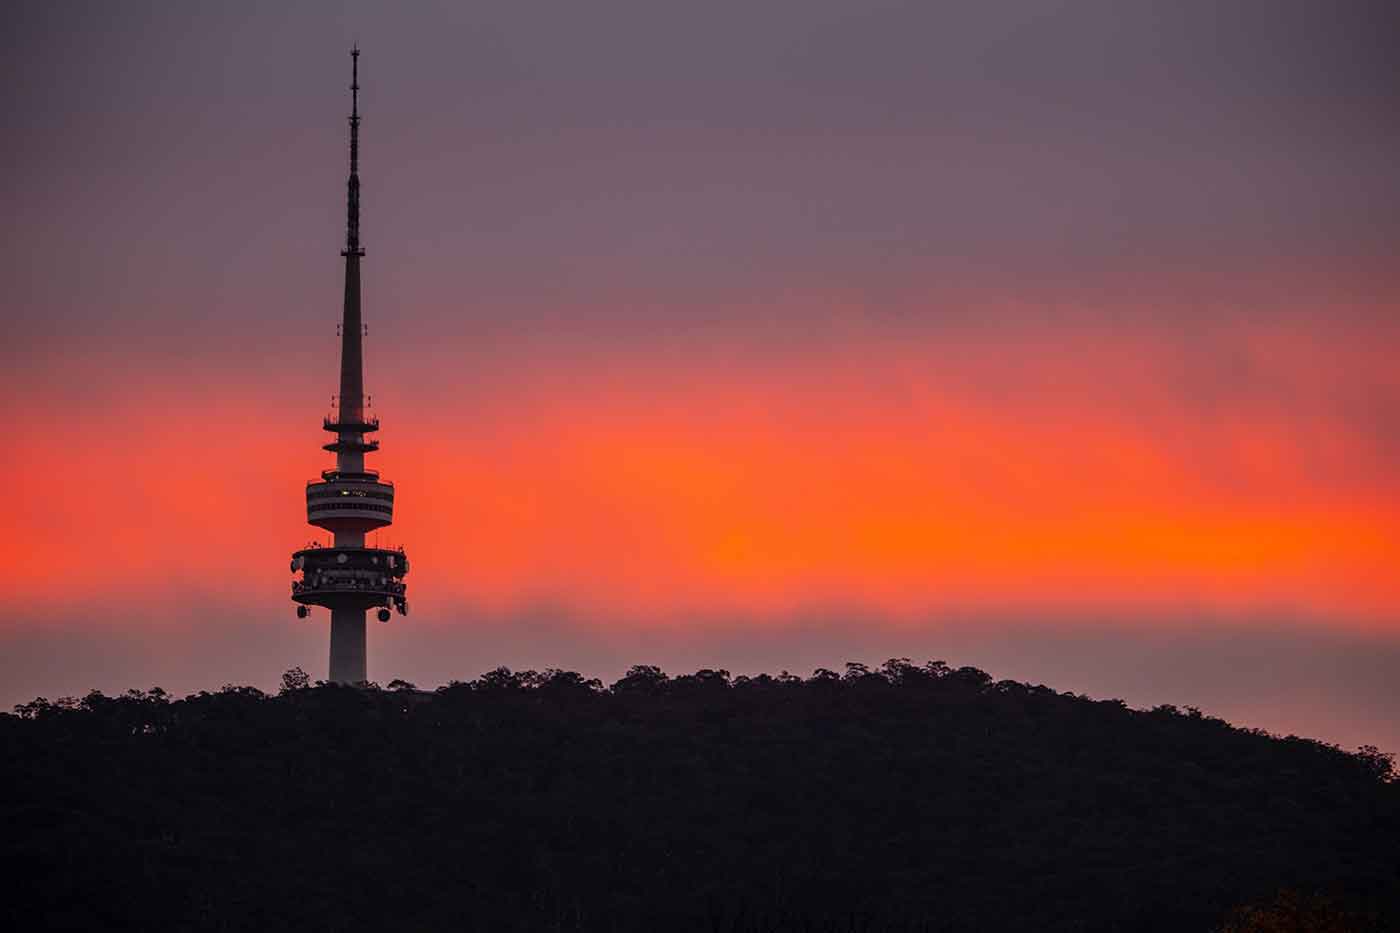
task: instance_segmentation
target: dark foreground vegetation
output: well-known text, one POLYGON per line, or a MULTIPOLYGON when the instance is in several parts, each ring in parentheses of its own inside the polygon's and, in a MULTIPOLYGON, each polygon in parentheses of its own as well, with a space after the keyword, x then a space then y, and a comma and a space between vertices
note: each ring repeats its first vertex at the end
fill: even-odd
POLYGON ((308 685, 293 671, 276 697, 238 686, 173 701, 160 690, 25 705, 0 720, 0 867, 10 893, 0 900, 0 925, 7 929, 788 930, 1244 931, 1400 929, 1400 791, 1387 756, 1254 732, 1172 706, 1143 711, 989 677, 976 669, 891 662, 874 671, 852 664, 843 676, 731 678, 721 670, 673 678, 641 666, 610 688, 568 672, 493 673, 426 693, 397 681, 384 690, 308 685))

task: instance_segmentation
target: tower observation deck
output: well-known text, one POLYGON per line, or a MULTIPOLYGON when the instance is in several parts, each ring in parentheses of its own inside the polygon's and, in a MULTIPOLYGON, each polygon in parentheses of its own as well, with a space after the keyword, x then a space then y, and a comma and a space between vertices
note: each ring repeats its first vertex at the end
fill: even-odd
POLYGON ((346 244, 341 254, 345 262, 339 393, 333 403, 333 414, 325 418, 322 427, 336 438, 322 448, 335 454, 335 466, 305 486, 308 523, 332 533, 334 543, 328 547, 313 546, 294 552, 291 561, 293 579, 291 597, 297 604, 297 617, 307 619, 313 606, 327 607, 331 615, 329 681, 354 684, 367 680, 366 611, 375 608, 380 622, 388 622, 394 609, 407 616, 405 576, 410 566, 403 550, 365 547, 366 533, 392 524, 395 486, 365 466, 365 455, 378 449, 379 443, 370 436, 380 428, 363 391, 363 374, 360 263, 364 253, 359 236, 359 180, 358 47, 352 55, 352 112, 350 116, 350 173, 348 178, 346 244))

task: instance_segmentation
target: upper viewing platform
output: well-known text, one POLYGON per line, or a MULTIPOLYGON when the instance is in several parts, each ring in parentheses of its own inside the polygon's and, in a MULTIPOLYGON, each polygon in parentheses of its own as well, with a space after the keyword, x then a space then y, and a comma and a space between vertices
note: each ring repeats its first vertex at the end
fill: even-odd
POLYGON ((334 453, 350 452, 357 453, 365 453, 377 451, 379 447, 379 442, 375 440, 367 440, 362 437, 358 439, 352 438, 348 439, 340 438, 330 443, 322 445, 322 449, 334 453))
POLYGON ((378 431, 380 426, 379 418, 362 413, 358 418, 352 418, 346 419, 339 415, 333 416, 326 416, 323 420, 323 428, 327 431, 338 433, 350 433, 361 434, 378 431))

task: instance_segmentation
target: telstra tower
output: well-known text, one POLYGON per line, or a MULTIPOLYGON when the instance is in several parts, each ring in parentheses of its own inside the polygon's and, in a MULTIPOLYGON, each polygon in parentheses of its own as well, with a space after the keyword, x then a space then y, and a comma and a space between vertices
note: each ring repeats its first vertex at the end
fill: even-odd
POLYGON ((327 607, 331 614, 329 681, 352 684, 367 681, 365 611, 377 607, 379 621, 388 622, 392 608, 407 616, 406 587, 401 578, 409 571, 404 551, 365 547, 366 533, 392 524, 394 486, 363 466, 365 454, 377 450, 379 443, 367 436, 379 429, 379 420, 368 411, 367 397, 363 394, 362 325, 360 302, 360 262, 364 252, 359 239, 358 114, 358 48, 352 49, 352 113, 350 117, 350 169, 348 188, 344 291, 339 395, 332 401, 333 413, 324 419, 323 428, 336 436, 324 449, 336 455, 335 468, 321 472, 321 479, 306 483, 307 522, 334 534, 332 547, 312 546, 292 554, 291 570, 303 576, 292 583, 292 599, 298 603, 297 616, 306 619, 312 605, 327 607))

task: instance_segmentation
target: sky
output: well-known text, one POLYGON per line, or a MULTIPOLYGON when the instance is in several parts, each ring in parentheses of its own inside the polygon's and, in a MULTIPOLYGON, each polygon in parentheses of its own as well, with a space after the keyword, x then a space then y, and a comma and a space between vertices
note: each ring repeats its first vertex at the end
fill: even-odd
POLYGON ((410 617, 370 628, 370 677, 434 685, 500 666, 575 669, 611 680, 635 663, 747 673, 936 658, 1080 694, 1196 707, 1246 726, 1400 751, 1400 263, 1400 74, 1387 46, 1400 14, 1384 2, 835 2, 831 0, 447 3, 19 3, 0 14, 6 106, 0 362, 14 488, 0 549, 26 586, 0 621, 0 703, 157 684, 179 693, 245 682, 270 689, 292 665, 324 677, 327 618, 294 619, 287 556, 322 533, 305 525, 303 483, 331 465, 318 424, 337 385, 350 44, 360 43, 366 383, 384 427, 375 466, 398 485, 395 524, 378 538, 411 554, 410 617))

